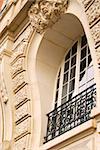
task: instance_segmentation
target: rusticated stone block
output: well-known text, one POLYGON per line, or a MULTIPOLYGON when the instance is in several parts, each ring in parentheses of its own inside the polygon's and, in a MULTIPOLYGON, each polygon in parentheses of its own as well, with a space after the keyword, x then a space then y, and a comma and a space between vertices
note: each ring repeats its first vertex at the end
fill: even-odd
POLYGON ((94 21, 98 19, 100 16, 100 1, 99 0, 95 0, 94 2, 89 8, 86 12, 90 26, 93 22, 94 24, 94 21))
POLYGON ((29 115, 30 114, 29 107, 29 101, 27 101, 27 102, 17 109, 15 115, 16 113, 16 119, 15 117, 16 120, 14 121, 17 121, 26 115, 29 115))
POLYGON ((100 20, 96 25, 92 27, 91 31, 94 41, 95 41, 95 45, 98 45, 100 42, 100 20))
POLYGON ((17 105, 23 101, 23 100, 27 99, 28 92, 28 88, 26 84, 22 89, 20 89, 15 95, 15 99, 16 99, 15 101, 15 105, 17 105))

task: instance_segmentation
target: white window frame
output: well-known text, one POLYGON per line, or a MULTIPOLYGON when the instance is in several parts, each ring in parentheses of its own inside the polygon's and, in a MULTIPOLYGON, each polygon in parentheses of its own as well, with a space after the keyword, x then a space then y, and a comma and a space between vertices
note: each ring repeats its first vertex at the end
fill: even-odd
MULTIPOLYGON (((88 41, 86 45, 83 45, 85 46, 81 48, 81 41, 82 37, 83 36, 79 37, 67 51, 65 54, 64 59, 63 59, 61 64, 59 68, 60 69, 61 69, 60 79, 59 90, 57 103, 57 107, 61 105, 62 103, 62 92, 63 84, 64 72, 65 58, 68 53, 77 41, 77 53, 72 56, 71 55, 70 59, 75 55, 76 55, 76 62, 75 67, 76 65, 75 81, 75 85, 74 90, 75 94, 74 96, 78 94, 79 92, 79 84, 80 80, 79 82, 80 70, 80 66, 81 58, 80 60, 81 55, 81 51, 87 44, 87 49, 88 47, 88 41)), ((57 74, 55 86, 54 95, 54 104, 55 104, 56 87, 57 86, 58 74, 57 74)), ((70 64, 68 72, 72 72, 71 71, 71 65, 72 64, 70 64)), ((68 98, 68 96, 69 94, 69 88, 67 91, 67 94, 66 94, 68 98)), ((70 81, 68 81, 68 89, 69 87, 69 83, 70 81)), ((89 67, 86 67, 85 69, 87 72, 87 68, 89 67)), ((88 82, 85 82, 86 85, 88 82)), ((86 64, 86 66, 89 66, 87 64, 86 64)), ((88 57, 88 55, 85 56, 88 57)), ((52 106, 55 107, 54 105, 52 106)), ((71 63, 71 59, 70 62, 71 63)), ((59 69, 58 72, 59 73, 59 69)), ((69 74, 70 77, 70 73, 69 74)), ((68 79, 69 80, 69 76, 68 79)), ((67 100, 69 99, 67 98, 67 100)), ((91 56, 91 53, 90 54, 91 56)))

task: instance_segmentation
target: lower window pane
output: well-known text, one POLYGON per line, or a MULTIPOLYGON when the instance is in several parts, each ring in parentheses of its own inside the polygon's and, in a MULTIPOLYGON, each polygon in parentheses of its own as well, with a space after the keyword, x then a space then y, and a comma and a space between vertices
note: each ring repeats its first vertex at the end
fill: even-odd
POLYGON ((67 84, 63 86, 62 93, 62 97, 64 97, 67 93, 67 84))
POLYGON ((65 103, 67 101, 67 97, 66 97, 61 100, 61 104, 65 103))
POLYGON ((86 67, 86 58, 81 62, 80 67, 80 72, 82 72, 86 67))
POLYGON ((65 74, 64 75, 63 83, 69 82, 68 81, 68 72, 65 74))
POLYGON ((74 90, 75 80, 76 79, 74 79, 70 81, 69 86, 69 92, 70 92, 74 90))

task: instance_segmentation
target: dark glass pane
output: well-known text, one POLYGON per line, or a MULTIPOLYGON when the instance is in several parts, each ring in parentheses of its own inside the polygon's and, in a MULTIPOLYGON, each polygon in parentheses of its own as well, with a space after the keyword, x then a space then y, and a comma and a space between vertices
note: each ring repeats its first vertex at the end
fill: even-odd
POLYGON ((75 67, 71 69, 70 75, 70 79, 73 79, 71 78, 75 77, 75 75, 76 67, 75 67))
POLYGON ((69 94, 68 99, 69 101, 72 97, 73 92, 69 94))
POLYGON ((66 97, 61 100, 61 104, 65 103, 67 99, 67 97, 66 97))
POLYGON ((63 86, 62 93, 62 97, 66 95, 67 93, 67 84, 63 86))
POLYGON ((73 91, 74 90, 75 80, 74 78, 71 82, 70 80, 69 87, 69 92, 73 91))
POLYGON ((86 58, 87 47, 85 47, 85 48, 81 50, 81 61, 85 56, 86 58))
POLYGON ((57 108, 57 103, 55 103, 55 108, 57 108))
POLYGON ((91 55, 89 55, 88 58, 88 67, 89 65, 90 64, 92 60, 91 55))
POLYGON ((82 38, 81 43, 81 47, 85 46, 87 44, 87 40, 85 34, 82 38))
POLYGON ((86 67, 86 58, 81 62, 80 67, 80 72, 82 72, 86 67))
POLYGON ((58 79, 57 82, 57 90, 59 87, 59 83, 60 79, 58 79))
POLYGON ((71 60, 71 67, 76 64, 76 54, 71 60))
POLYGON ((58 99, 58 91, 56 91, 56 94, 55 101, 59 100, 58 99))
POLYGON ((77 42, 73 45, 72 50, 72 55, 74 55, 77 51, 77 42))
POLYGON ((64 75, 63 83, 69 82, 68 81, 68 72, 65 74, 64 75))
POLYGON ((70 57, 70 51, 69 51, 65 58, 65 61, 69 59, 70 57))
POLYGON ((85 73, 85 71, 80 74, 80 78, 79 81, 81 81, 85 73))
POLYGON ((90 54, 90 50, 88 46, 88 54, 90 54))
POLYGON ((66 72, 69 68, 69 62, 70 61, 66 62, 64 68, 64 72, 66 72))

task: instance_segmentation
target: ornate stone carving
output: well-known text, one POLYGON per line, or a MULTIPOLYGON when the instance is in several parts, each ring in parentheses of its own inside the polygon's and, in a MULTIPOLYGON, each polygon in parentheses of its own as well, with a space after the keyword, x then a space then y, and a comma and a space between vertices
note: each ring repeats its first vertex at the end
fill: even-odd
POLYGON ((1 61, 0 59, 0 88, 2 100, 5 104, 8 100, 8 94, 5 82, 4 77, 3 66, 2 62, 3 64, 2 60, 3 62, 3 54, 1 59, 0 57, 1 61))
POLYGON ((28 27, 27 28, 24 32, 23 35, 20 36, 17 41, 19 42, 16 42, 16 43, 13 50, 13 54, 11 60, 11 65, 12 65, 18 56, 22 54, 24 55, 24 53, 25 53, 28 42, 29 39, 31 34, 33 33, 33 29, 32 26, 30 26, 28 27))
POLYGON ((35 29, 36 27, 37 32, 42 33, 47 27, 51 27, 52 25, 58 21, 62 14, 64 14, 67 9, 68 5, 68 0, 38 0, 40 1, 36 1, 36 3, 32 5, 28 13, 31 24, 35 29))

